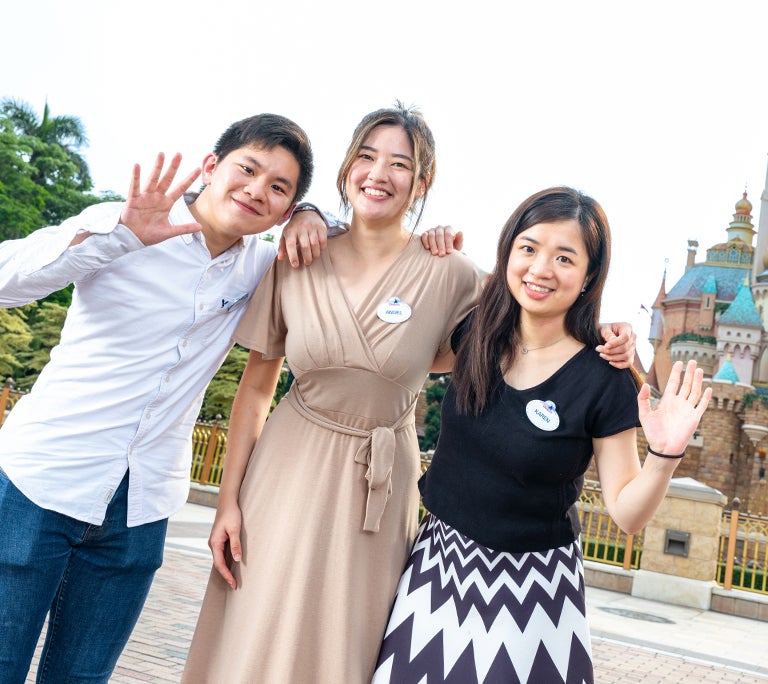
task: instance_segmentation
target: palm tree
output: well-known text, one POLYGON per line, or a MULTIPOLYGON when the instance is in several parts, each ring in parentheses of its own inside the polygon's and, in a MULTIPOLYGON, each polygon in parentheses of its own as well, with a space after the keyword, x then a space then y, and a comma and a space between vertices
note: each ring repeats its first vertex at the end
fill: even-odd
MULTIPOLYGON (((80 190, 91 190, 92 182, 86 161, 77 151, 80 147, 87 146, 88 142, 83 125, 79 118, 71 116, 51 116, 47 100, 44 106, 43 116, 41 120, 29 104, 10 98, 4 98, 0 104, 0 116, 10 122, 16 134, 34 137, 47 144, 56 145, 64 150, 68 158, 76 167, 75 179, 80 190)), ((46 180, 43 173, 39 171, 38 176, 32 178, 37 184, 46 185, 46 180)), ((35 151, 29 159, 31 165, 35 166, 35 151)))

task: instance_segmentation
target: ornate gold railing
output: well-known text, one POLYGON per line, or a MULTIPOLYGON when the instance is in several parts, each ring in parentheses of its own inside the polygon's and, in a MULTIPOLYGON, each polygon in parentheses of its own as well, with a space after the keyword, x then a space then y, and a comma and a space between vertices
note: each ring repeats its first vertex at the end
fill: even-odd
POLYGON ((768 516, 740 513, 740 499, 734 498, 730 511, 725 511, 723 518, 723 525, 720 541, 717 575, 717 582, 727 590, 734 588, 768 595, 768 516))
POLYGON ((227 428, 221 426, 220 419, 211 423, 196 423, 193 433, 193 453, 190 477, 191 481, 203 485, 220 486, 228 433, 227 428))

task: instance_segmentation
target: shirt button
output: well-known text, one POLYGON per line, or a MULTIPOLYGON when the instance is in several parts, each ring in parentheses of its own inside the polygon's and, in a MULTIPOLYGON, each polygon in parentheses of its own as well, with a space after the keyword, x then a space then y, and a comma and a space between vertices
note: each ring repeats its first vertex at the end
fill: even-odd
POLYGON ((184 339, 181 344, 182 347, 186 347, 188 343, 189 342, 185 339, 184 339))
POLYGON ((150 420, 152 416, 151 412, 146 412, 145 417, 148 420, 150 420))
POLYGON ((165 376, 164 381, 167 383, 169 383, 171 378, 169 377, 171 376, 165 376))

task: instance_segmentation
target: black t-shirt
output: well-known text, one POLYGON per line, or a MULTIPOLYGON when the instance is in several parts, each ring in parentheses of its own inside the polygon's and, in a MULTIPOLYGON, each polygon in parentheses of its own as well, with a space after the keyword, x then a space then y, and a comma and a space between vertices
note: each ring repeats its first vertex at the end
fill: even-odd
POLYGON ((470 538, 494 550, 513 552, 541 551, 570 543, 578 537, 581 528, 575 503, 581 494, 584 474, 592 457, 592 439, 610 436, 638 426, 637 389, 630 371, 614 369, 591 348, 584 348, 570 359, 546 381, 531 389, 517 390, 504 383, 481 415, 475 416, 457 414, 454 390, 450 385, 443 399, 440 436, 431 464, 419 483, 425 508, 470 538))

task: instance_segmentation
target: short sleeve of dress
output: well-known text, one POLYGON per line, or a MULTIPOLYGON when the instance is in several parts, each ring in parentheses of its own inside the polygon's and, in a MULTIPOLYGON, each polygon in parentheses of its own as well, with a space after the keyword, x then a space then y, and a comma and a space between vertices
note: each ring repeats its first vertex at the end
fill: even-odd
POLYGON ((587 426, 590 434, 597 439, 617 434, 631 428, 640 426, 637 402, 638 389, 631 373, 628 369, 617 371, 602 360, 597 366, 604 375, 601 391, 594 397, 587 415, 587 426))
POLYGON ((281 273, 285 262, 275 261, 264 276, 251 299, 245 312, 234 333, 234 341, 248 349, 261 352, 266 360, 285 356, 285 340, 287 329, 283 316, 281 300, 281 273))
POLYGON ((486 275, 483 271, 464 255, 459 253, 453 253, 448 257, 441 257, 452 259, 451 267, 447 273, 448 282, 444 283, 446 300, 445 310, 450 313, 446 318, 446 326, 438 350, 438 355, 443 355, 451 351, 451 338, 455 330, 472 309, 476 307, 486 275))

